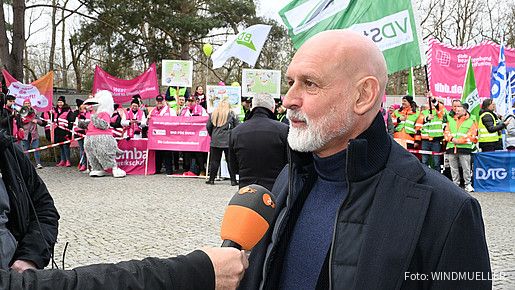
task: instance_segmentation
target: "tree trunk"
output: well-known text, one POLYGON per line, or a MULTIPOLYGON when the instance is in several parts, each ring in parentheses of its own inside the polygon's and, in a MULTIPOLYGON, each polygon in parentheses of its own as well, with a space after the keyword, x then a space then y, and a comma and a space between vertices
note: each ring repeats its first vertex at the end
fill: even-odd
POLYGON ((13 0, 13 31, 11 57, 11 67, 8 66, 8 69, 17 80, 23 81, 24 70, 23 65, 25 42, 25 0, 13 0))
POLYGON ((56 23, 57 5, 58 4, 56 0, 52 0, 53 10, 52 8, 51 23, 51 42, 49 56, 49 71, 53 71, 54 69, 55 56, 56 38, 56 33, 57 27, 56 23))
POLYGON ((28 58, 28 49, 26 46, 24 49, 24 68, 25 70, 24 75, 24 79, 23 83, 27 84, 30 83, 29 76, 28 58))
MULTIPOLYGON (((62 53, 62 68, 63 86, 64 88, 68 88, 67 68, 66 55, 65 39, 66 33, 66 23, 65 10, 63 9, 62 12, 61 16, 62 26, 61 49, 62 53)), ((68 0, 66 0, 63 5, 63 7, 65 9, 68 3, 68 0)))
MULTIPOLYGON (((10 57, 9 44, 9 40, 7 35, 6 22, 4 13, 4 9, 0 9, 0 55, 1 63, 3 67, 9 67, 10 57)), ((0 0, 0 7, 4 7, 4 1, 0 0)))
POLYGON ((76 83, 76 89, 79 94, 82 90, 82 78, 81 71, 79 67, 79 60, 80 54, 77 55, 75 52, 73 43, 72 39, 69 39, 70 49, 72 59, 72 63, 75 75, 76 83))

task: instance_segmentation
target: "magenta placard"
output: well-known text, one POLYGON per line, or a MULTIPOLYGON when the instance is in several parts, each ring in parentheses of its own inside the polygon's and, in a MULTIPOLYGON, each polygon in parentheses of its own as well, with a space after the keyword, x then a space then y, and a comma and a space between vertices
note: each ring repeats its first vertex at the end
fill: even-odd
POLYGON ((127 80, 117 78, 107 73, 98 66, 95 69, 92 93, 94 94, 101 90, 107 90, 112 92, 115 103, 123 103, 130 102, 134 95, 139 94, 144 99, 155 98, 159 93, 159 88, 157 78, 156 66, 154 62, 145 72, 133 79, 127 80))
MULTIPOLYGON (((147 155, 147 151, 148 139, 135 139, 127 140, 123 139, 118 141, 118 146, 122 153, 116 160, 119 168, 123 169, 127 174, 132 175, 145 175, 145 170, 147 155)), ((148 165, 147 174, 155 174, 155 151, 148 151, 148 165)))
MULTIPOLYGON (((450 105, 452 99, 461 97, 468 60, 471 56, 473 65, 477 88, 481 98, 490 98, 491 67, 498 65, 500 46, 492 42, 484 42, 475 46, 465 47, 452 47, 441 43, 434 39, 429 40, 428 63, 428 67, 430 83, 430 88, 433 95, 443 97, 447 97, 446 105, 450 105)), ((515 49, 505 48, 505 53, 506 63, 508 67, 515 67, 515 49)))
POLYGON ((168 116, 160 116, 150 118, 148 134, 149 138, 148 148, 152 150, 190 151, 195 152, 209 152, 210 144, 210 136, 209 136, 206 128, 206 124, 209 118, 208 116, 194 116, 190 117, 168 116))

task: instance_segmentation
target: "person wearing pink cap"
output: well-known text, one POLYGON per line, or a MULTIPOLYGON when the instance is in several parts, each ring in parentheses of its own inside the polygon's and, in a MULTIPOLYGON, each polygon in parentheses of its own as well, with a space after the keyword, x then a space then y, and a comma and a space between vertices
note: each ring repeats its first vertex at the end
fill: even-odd
MULTIPOLYGON (((21 140, 22 148, 26 151, 30 149, 34 149, 39 147, 39 134, 37 129, 37 125, 44 126, 43 120, 37 117, 36 112, 31 105, 31 100, 27 98, 23 103, 23 107, 26 108, 28 114, 21 117, 21 128, 24 132, 23 137, 21 140)), ((39 151, 34 151, 34 157, 36 164, 36 168, 40 169, 44 167, 41 164, 40 155, 39 151)), ((27 153, 27 157, 29 157, 29 153, 27 153)))

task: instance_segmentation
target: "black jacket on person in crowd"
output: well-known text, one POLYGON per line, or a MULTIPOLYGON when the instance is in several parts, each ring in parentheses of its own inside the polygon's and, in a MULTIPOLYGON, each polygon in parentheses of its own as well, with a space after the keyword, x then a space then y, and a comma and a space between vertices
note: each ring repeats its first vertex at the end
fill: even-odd
POLYGON ((13 134, 13 130, 15 123, 20 124, 21 124, 21 120, 17 114, 12 114, 12 110, 7 109, 3 107, 3 104, 0 108, 0 130, 4 129, 6 133, 12 136, 13 134))
POLYGON ((239 124, 239 120, 231 110, 227 119, 227 122, 222 126, 218 127, 213 124, 212 120, 212 116, 210 116, 206 126, 208 133, 211 138, 210 146, 217 148, 229 148, 229 137, 231 130, 235 128, 239 124))
MULTIPOLYGON (((499 136, 500 135, 502 130, 506 127, 504 123, 505 122, 503 122, 497 118, 497 123, 494 127, 494 120, 490 114, 486 114, 481 118, 484 125, 489 133, 493 133, 498 132, 499 136)), ((490 148, 496 150, 501 150, 503 149, 502 140, 500 140, 496 142, 478 142, 480 148, 490 148)), ((490 110, 486 109, 481 109, 480 113, 480 117, 483 113, 487 112, 491 113, 493 116, 497 117, 496 113, 490 110)))
POLYGON ((201 251, 195 251, 187 255, 167 259, 147 258, 141 261, 136 260, 123 262, 116 264, 100 264, 80 267, 70 270, 47 270, 39 271, 27 270, 20 274, 14 271, 0 271, 0 289, 11 290, 37 290, 41 289, 78 290, 123 290, 127 289, 138 290, 149 289, 153 290, 184 289, 215 289, 215 276, 212 263, 207 254, 201 251))
MULTIPOLYGON (((346 155, 348 194, 340 206, 333 227, 333 239, 318 279, 317 289, 491 289, 491 271, 480 205, 478 201, 437 172, 420 163, 418 159, 395 142, 387 133, 382 116, 378 114, 372 125, 357 138, 349 142, 346 155), (456 273, 465 273, 473 278, 457 279, 433 279, 430 273, 456 273)), ((290 151, 289 163, 278 177, 271 192, 276 196, 276 206, 275 219, 265 236, 252 250, 249 260, 249 266, 238 289, 271 289, 278 289, 284 256, 297 219, 317 177, 312 153, 302 153, 290 151)))
MULTIPOLYGON (((73 124, 75 120, 76 116, 75 114, 67 104, 65 104, 62 108, 61 114, 60 112, 59 114, 57 108, 58 107, 54 108, 53 117, 53 121, 56 122, 58 118, 63 118, 63 114, 67 112, 66 118, 65 118, 68 122, 68 126, 64 127, 71 130, 73 128, 73 124)), ((72 134, 71 131, 70 131, 56 127, 54 131, 55 138, 55 142, 62 142, 66 141, 71 138, 72 134)))
POLYGON ((251 112, 248 120, 231 131, 229 150, 229 163, 234 173, 239 173, 239 184, 240 188, 252 184, 257 184, 271 190, 275 180, 281 171, 287 163, 287 144, 288 126, 285 124, 276 120, 274 114, 268 109, 261 107, 255 107, 251 112))
POLYGON ((17 248, 11 263, 18 259, 32 261, 39 270, 48 265, 58 233, 58 225, 59 215, 54 205, 54 202, 44 183, 37 173, 34 167, 26 156, 17 146, 12 143, 12 138, 6 135, 4 131, 0 131, 0 167, 2 178, 8 193, 10 206, 10 211, 8 217, 7 228, 18 242, 17 248))

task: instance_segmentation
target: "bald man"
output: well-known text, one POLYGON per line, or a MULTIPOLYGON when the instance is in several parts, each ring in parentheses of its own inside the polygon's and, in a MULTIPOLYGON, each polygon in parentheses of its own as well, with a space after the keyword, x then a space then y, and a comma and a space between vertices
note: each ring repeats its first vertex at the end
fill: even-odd
POLYGON ((283 102, 290 119, 288 164, 279 175, 272 190, 277 197, 276 219, 264 238, 252 251, 241 289, 490 289, 491 281, 486 280, 491 272, 480 206, 476 200, 435 171, 421 165, 419 161, 390 138, 386 131, 379 109, 387 81, 387 68, 382 54, 371 40, 348 30, 334 30, 320 33, 306 42, 294 56, 287 72, 287 77, 290 88, 283 102), (455 275, 466 272, 469 277, 451 280, 450 275, 455 275), (437 279, 430 276, 443 271, 448 278, 437 279))

